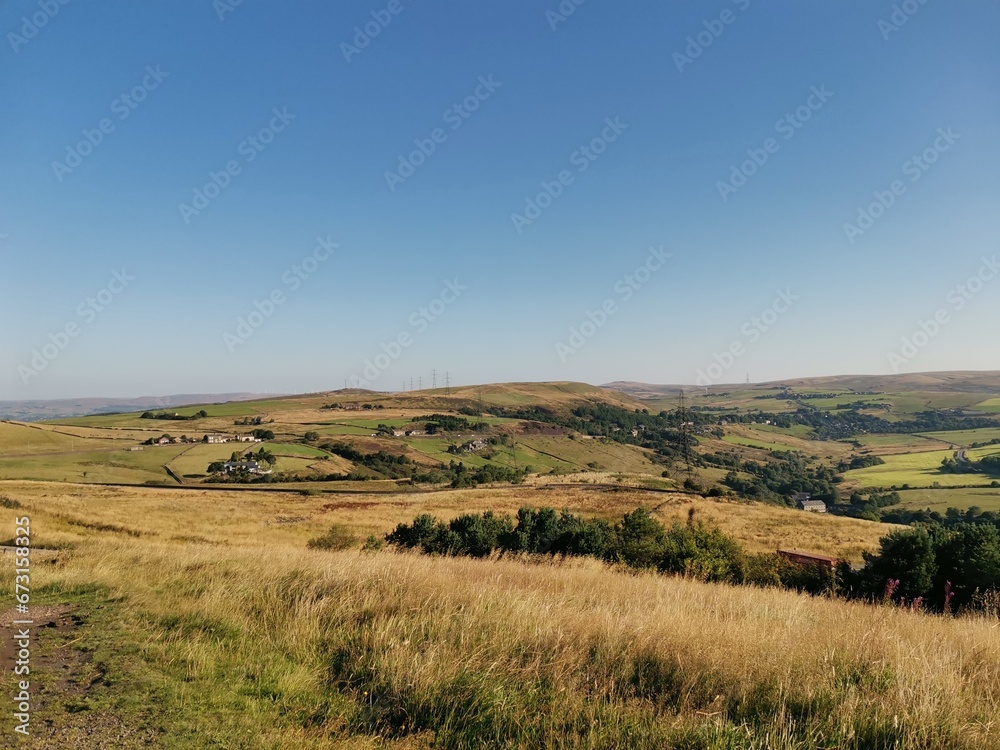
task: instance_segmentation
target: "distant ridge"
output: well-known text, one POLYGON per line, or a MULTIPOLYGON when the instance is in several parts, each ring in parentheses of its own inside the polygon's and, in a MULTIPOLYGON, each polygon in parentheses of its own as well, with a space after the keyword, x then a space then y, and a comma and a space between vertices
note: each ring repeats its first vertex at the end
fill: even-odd
MULTIPOLYGON (((1000 371, 942 371, 938 372, 908 373, 879 375, 842 375, 784 379, 755 383, 725 383, 709 386, 708 391, 751 390, 765 390, 784 386, 792 388, 832 388, 847 391, 903 391, 911 389, 952 392, 991 392, 1000 388, 1000 371)), ((622 392, 637 398, 660 398, 678 393, 682 390, 690 392, 705 391, 703 387, 695 385, 663 384, 653 384, 630 381, 614 381, 600 387, 622 392)))
POLYGON ((280 394, 260 394, 241 392, 239 393, 205 394, 183 394, 130 398, 98 397, 70 399, 0 401, 0 418, 22 421, 31 421, 132 411, 143 409, 178 407, 187 405, 251 400, 280 394))

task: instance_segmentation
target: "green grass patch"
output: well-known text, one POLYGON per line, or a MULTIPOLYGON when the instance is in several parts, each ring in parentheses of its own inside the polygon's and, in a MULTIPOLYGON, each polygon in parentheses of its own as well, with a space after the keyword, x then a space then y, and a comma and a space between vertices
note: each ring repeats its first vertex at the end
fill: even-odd
POLYGON ((899 492, 901 499, 900 504, 891 509, 899 507, 917 510, 926 508, 944 514, 947 509, 953 507, 963 511, 975 505, 985 511, 1000 512, 1000 488, 955 488, 953 489, 935 489, 907 490, 899 492))
POLYGON ((722 440, 729 443, 771 451, 772 450, 789 450, 794 451, 801 450, 800 446, 784 443, 776 440, 772 441, 761 440, 735 435, 725 435, 722 440))
POLYGON ((991 413, 1000 413, 1000 397, 994 397, 975 404, 972 408, 991 413))
POLYGON ((1000 439, 1000 427, 995 428, 984 428, 965 430, 944 431, 921 433, 925 437, 961 446, 967 446, 979 442, 987 442, 994 439, 1000 439))
POLYGON ((330 455, 324 451, 303 444, 282 443, 267 443, 263 446, 277 456, 287 456, 326 459, 330 455))
POLYGON ((944 487, 953 487, 965 485, 989 485, 991 478, 981 474, 952 474, 939 472, 943 458, 953 457, 953 450, 942 450, 882 456, 884 464, 846 472, 844 478, 860 485, 883 488, 892 486, 901 487, 905 484, 915 488, 932 486, 935 482, 944 487))

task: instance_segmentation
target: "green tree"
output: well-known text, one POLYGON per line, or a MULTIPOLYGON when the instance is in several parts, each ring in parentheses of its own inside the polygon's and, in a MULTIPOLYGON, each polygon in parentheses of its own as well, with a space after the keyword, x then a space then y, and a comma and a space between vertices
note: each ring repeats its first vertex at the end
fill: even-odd
POLYGON ((933 601, 943 603, 945 583, 950 582, 954 597, 951 606, 956 609, 966 606, 971 602, 976 591, 1000 590, 1000 531, 993 525, 977 524, 963 527, 951 535, 941 544, 938 557, 939 568, 934 582, 933 601))
POLYGON ((943 540, 944 531, 940 529, 916 528, 893 532, 881 539, 879 552, 875 553, 865 553, 864 587, 868 594, 877 598, 881 596, 890 580, 900 581, 895 593, 904 598, 929 597, 938 577, 938 547, 943 540))

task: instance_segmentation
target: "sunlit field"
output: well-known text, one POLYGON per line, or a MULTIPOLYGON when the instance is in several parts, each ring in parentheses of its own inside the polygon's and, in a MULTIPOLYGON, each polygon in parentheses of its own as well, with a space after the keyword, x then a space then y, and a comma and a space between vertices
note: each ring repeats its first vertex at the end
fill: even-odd
MULTIPOLYGON (((85 698, 51 696, 41 711, 53 722, 55 736, 71 737, 89 722, 100 732, 138 723, 147 730, 115 747, 143 747, 156 735, 163 747, 368 747, 516 747, 949 748, 992 747, 1000 701, 1000 647, 995 620, 945 618, 773 590, 733 587, 617 570, 593 560, 478 560, 360 551, 364 538, 424 510, 444 516, 474 507, 512 509, 533 495, 612 518, 636 499, 633 493, 562 493, 525 489, 435 493, 381 504, 377 496, 340 501, 283 493, 202 492, 6 483, 0 490, 24 506, 16 512, 30 514, 38 546, 58 548, 56 560, 36 569, 37 603, 70 605, 80 621, 73 632, 49 640, 56 660, 83 649, 87 658, 72 668, 95 682, 85 698), (337 523, 355 538, 345 551, 310 551, 307 541, 337 523)), ((713 510, 702 500, 696 511, 773 545, 801 542, 802 526, 780 524, 774 507, 755 522, 752 506, 713 510)), ((687 512, 682 497, 660 509, 666 517, 687 512)), ((859 541, 828 520, 848 548, 859 541)))

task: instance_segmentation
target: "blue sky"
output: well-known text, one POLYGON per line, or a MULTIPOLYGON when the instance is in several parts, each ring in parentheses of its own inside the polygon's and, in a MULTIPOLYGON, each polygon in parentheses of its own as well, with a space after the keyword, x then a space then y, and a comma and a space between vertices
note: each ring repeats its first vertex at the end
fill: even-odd
POLYGON ((1 399, 251 390, 297 392, 343 387, 345 380, 387 391, 448 371, 453 383, 529 380, 736 382, 811 375, 999 368, 1000 275, 988 262, 1000 248, 1000 110, 996 38, 1000 5, 983 0, 894 3, 855 0, 826 4, 751 0, 686 3, 379 1, 368 3, 185 0, 172 3, 11 1, 0 6, 0 255, 3 259, 1 399), (650 263, 650 247, 671 257, 650 263))

